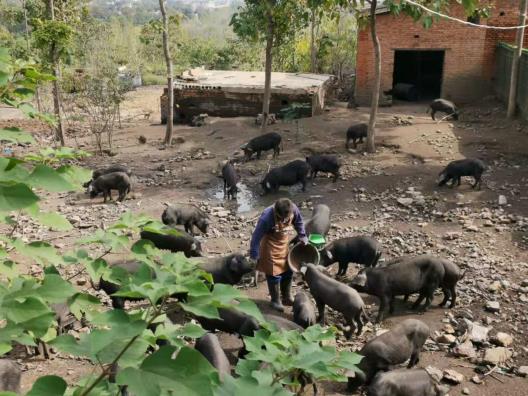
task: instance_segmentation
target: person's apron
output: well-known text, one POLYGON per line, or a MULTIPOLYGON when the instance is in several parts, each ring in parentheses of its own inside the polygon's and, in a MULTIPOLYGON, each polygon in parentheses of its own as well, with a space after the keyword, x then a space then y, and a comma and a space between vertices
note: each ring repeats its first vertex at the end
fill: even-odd
POLYGON ((256 270, 263 272, 267 275, 279 275, 287 271, 289 268, 287 261, 288 251, 288 247, 292 230, 293 214, 286 223, 281 223, 275 217, 275 225, 272 231, 266 234, 262 239, 259 248, 259 257, 256 270))

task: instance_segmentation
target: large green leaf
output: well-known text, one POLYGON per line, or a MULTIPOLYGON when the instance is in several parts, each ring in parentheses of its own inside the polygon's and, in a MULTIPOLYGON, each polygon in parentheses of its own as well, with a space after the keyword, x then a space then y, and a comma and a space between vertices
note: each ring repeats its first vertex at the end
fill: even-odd
POLYGON ((81 189, 83 183, 91 179, 92 173, 90 170, 75 166, 67 165, 60 167, 56 170, 58 174, 62 176, 66 180, 73 185, 77 187, 77 189, 81 189))
POLYGON ((15 323, 25 322, 51 312, 49 308, 41 299, 34 297, 25 297, 27 298, 9 299, 2 304, 2 308, 5 310, 7 318, 15 323))
POLYGON ((26 208, 27 213, 41 224, 54 230, 61 231, 67 231, 72 229, 72 225, 65 217, 60 214, 56 212, 42 212, 36 204, 26 208))
POLYGON ((145 396, 158 395, 170 390, 173 395, 198 396, 213 396, 213 387, 218 384, 218 375, 216 371, 204 357, 196 350, 186 347, 182 348, 178 353, 175 359, 171 359, 176 348, 166 346, 161 348, 144 360, 139 369, 128 368, 119 372, 117 376, 117 383, 121 385, 128 385, 130 392, 137 396, 145 396))
POLYGON ((32 135, 26 132, 21 131, 19 128, 12 127, 14 128, 0 128, 0 141, 8 141, 18 143, 34 143, 35 141, 32 135))
POLYGON ((9 185, 5 184, 0 184, 0 211, 5 212, 23 209, 36 203, 39 199, 27 185, 19 183, 9 185))
POLYGON ((45 276, 41 286, 36 290, 36 294, 42 298, 50 303, 57 303, 65 301, 76 293, 76 289, 68 282, 59 275, 49 274, 45 276))
POLYGON ((34 168, 32 173, 29 175, 28 182, 31 186, 41 188, 53 192, 62 192, 75 190, 76 187, 68 181, 54 169, 50 167, 45 165, 39 164, 34 168))
POLYGON ((249 377, 234 378, 230 377, 225 377, 221 386, 215 388, 214 393, 215 396, 245 396, 249 395, 262 396, 292 396, 293 394, 278 384, 275 384, 271 386, 261 386, 256 379, 249 377))
POLYGON ((26 244, 20 239, 16 239, 12 241, 12 245, 17 249, 17 252, 34 260, 38 263, 41 264, 59 265, 63 263, 63 259, 58 253, 56 249, 48 243, 44 242, 33 242, 26 244))
POLYGON ((40 377, 33 385, 30 391, 25 396, 59 396, 64 395, 67 388, 67 383, 60 377, 52 375, 40 377))

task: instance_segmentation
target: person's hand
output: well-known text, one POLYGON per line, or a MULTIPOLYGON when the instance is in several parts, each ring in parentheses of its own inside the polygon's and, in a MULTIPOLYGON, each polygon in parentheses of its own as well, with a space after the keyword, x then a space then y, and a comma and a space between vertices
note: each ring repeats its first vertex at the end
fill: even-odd
POLYGON ((309 242, 307 237, 302 237, 304 238, 300 238, 300 240, 303 244, 304 245, 308 245, 309 242))
POLYGON ((251 267, 255 268, 257 264, 257 260, 258 259, 254 258, 249 257, 248 260, 251 266, 251 267))

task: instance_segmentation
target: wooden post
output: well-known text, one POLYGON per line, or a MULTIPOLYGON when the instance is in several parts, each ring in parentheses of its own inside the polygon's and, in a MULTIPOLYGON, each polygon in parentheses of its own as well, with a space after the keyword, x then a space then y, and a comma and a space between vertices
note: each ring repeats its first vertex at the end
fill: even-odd
POLYGON ((371 4, 370 13, 370 28, 375 54, 375 80, 372 95, 368 129, 367 140, 367 150, 370 154, 375 152, 375 127, 379 102, 379 94, 381 83, 381 56, 380 43, 377 35, 376 24, 376 16, 377 0, 367 0, 371 4))
MULTIPOLYGON (((515 116, 517 95, 517 88, 519 72, 519 66, 522 55, 525 27, 517 29, 516 37, 516 49, 515 47, 512 62, 510 84, 508 101, 507 116, 508 118, 512 118, 515 116)), ((519 26, 523 26, 526 24, 528 8, 528 0, 520 0, 520 7, 519 26)))
POLYGON ((167 117, 166 132, 164 141, 165 145, 169 146, 172 144, 173 126, 174 102, 173 67, 169 47, 169 31, 168 20, 165 5, 165 0, 159 0, 160 10, 162 15, 163 29, 163 47, 167 71, 167 107, 167 117))

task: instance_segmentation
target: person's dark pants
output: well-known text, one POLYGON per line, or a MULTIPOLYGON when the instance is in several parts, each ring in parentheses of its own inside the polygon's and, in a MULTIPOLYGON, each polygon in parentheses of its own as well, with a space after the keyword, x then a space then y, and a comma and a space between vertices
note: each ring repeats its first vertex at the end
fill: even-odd
POLYGON ((293 273, 289 268, 288 270, 278 275, 266 275, 266 277, 268 284, 279 284, 283 282, 283 281, 290 280, 292 277, 293 273))

